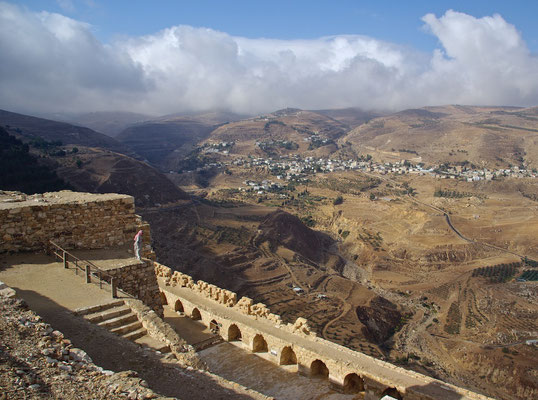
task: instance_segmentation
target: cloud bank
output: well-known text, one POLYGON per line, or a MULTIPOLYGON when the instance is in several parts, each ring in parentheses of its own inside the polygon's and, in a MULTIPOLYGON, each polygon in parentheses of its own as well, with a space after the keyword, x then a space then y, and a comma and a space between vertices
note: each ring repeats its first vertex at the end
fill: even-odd
POLYGON ((247 39, 208 29, 177 25, 148 36, 127 38, 105 45, 93 35, 91 26, 58 14, 43 12, 35 13, 9 3, 0 3, 0 108, 23 112, 74 112, 116 110, 161 114, 183 111, 199 111, 217 109, 252 114, 271 111, 288 106, 306 109, 357 107, 368 109, 399 109, 438 104, 538 105, 538 58, 530 53, 519 32, 499 15, 478 18, 450 10, 440 17, 430 14, 422 17, 426 30, 438 38, 439 46, 431 55, 365 36, 338 36, 307 40, 247 39))

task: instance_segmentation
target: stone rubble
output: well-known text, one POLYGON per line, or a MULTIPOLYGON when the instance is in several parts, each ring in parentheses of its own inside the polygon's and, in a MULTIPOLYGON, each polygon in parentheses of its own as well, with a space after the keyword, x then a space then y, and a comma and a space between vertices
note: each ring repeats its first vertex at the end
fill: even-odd
POLYGON ((140 400, 147 399, 165 399, 150 389, 145 381, 139 378, 134 370, 116 373, 106 370, 94 364, 89 356, 83 350, 74 347, 69 339, 46 323, 38 315, 28 310, 24 300, 0 296, 0 399, 80 399, 84 400, 103 399, 109 400, 122 399, 140 400))

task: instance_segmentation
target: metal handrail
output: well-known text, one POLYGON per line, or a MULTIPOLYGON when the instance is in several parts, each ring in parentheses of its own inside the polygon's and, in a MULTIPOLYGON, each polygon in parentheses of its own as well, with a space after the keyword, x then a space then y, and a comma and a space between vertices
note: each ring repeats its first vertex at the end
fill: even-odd
POLYGON ((133 298, 133 296, 125 292, 117 287, 117 278, 109 274, 95 265, 95 264, 88 260, 81 259, 64 249, 59 245, 51 240, 49 242, 52 246, 52 253, 63 261, 64 268, 69 268, 69 263, 73 264, 75 268, 75 274, 78 274, 79 270, 86 274, 86 282, 91 284, 91 276, 96 277, 99 281, 99 286, 101 290, 103 283, 111 286, 112 296, 113 298, 117 298, 117 292, 119 291, 127 297, 133 298), (110 279, 110 284, 106 279, 110 279))

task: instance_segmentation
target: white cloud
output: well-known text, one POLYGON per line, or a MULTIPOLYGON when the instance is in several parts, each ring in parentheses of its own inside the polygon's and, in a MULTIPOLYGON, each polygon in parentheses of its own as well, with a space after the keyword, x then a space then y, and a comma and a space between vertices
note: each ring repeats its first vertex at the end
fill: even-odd
POLYGON ((208 29, 180 26, 172 27, 148 36, 125 39, 106 46, 97 40, 88 25, 61 15, 49 13, 33 13, 12 4, 0 3, 0 108, 38 112, 67 111, 120 110, 156 113, 165 113, 190 110, 225 109, 245 113, 265 112, 288 106, 306 108, 362 107, 399 109, 425 105, 454 103, 465 104, 530 105, 538 104, 538 61, 528 50, 518 31, 498 15, 478 19, 465 14, 449 11, 439 18, 431 14, 422 17, 427 29, 438 38, 441 47, 430 55, 365 36, 338 36, 307 40, 247 39, 208 29))

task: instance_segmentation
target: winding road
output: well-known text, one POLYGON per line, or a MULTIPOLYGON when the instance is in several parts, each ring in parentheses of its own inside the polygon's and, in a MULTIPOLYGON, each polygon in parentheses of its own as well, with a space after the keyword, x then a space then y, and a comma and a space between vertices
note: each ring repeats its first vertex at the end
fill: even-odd
MULTIPOLYGON (((440 208, 416 199, 411 194, 407 194, 407 199, 411 202, 431 209, 440 213, 444 215, 446 221, 448 226, 455 234, 463 240, 468 242, 477 244, 514 255, 520 258, 524 258, 525 256, 510 250, 488 243, 469 238, 465 236, 454 226, 449 214, 444 210, 440 208)), ((372 174, 362 171, 360 171, 364 174, 368 176, 380 179, 393 184, 398 185, 399 183, 389 178, 372 174)))

